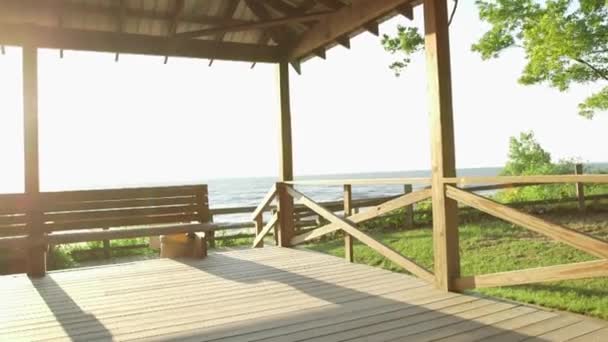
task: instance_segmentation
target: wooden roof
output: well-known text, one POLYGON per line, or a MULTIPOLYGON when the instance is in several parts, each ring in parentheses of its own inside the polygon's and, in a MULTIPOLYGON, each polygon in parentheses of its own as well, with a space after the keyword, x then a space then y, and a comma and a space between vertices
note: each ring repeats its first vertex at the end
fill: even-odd
POLYGON ((49 48, 112 52, 125 53, 262 62, 290 61, 296 64, 300 61, 315 55, 325 58, 325 50, 337 44, 348 46, 351 37, 366 30, 376 34, 378 24, 398 13, 412 18, 412 6, 421 1, 409 0, 70 0, 1 0, 0 5, 0 44, 22 46, 27 45, 49 48))

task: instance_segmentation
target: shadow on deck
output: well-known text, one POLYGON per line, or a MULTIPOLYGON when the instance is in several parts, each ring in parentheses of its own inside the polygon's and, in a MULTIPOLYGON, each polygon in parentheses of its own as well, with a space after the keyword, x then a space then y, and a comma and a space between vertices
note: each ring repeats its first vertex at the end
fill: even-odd
POLYGON ((194 261, 160 259, 127 264, 51 273, 43 279, 30 280, 25 276, 0 277, 0 340, 122 340, 253 341, 403 341, 471 341, 475 340, 516 341, 527 339, 542 341, 577 339, 581 341, 604 341, 608 332, 608 323, 578 316, 541 310, 537 308, 489 299, 437 291, 425 283, 412 277, 362 265, 350 264, 332 256, 292 249, 264 248, 213 253, 207 259, 194 261))

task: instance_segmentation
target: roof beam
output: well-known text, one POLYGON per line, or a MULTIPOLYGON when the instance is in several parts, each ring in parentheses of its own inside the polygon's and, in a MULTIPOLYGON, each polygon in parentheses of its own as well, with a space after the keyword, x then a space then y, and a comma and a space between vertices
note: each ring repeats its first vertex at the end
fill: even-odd
MULTIPOLYGON (((310 4, 302 4, 307 6, 304 8, 297 7, 285 2, 282 0, 267 0, 266 5, 285 16, 299 16, 304 14, 313 7, 315 3, 313 1, 313 6, 310 6, 310 4)), ((300 23, 306 28, 313 27, 314 23, 306 21, 300 23)))
POLYGON ((268 6, 281 13, 285 15, 289 15, 293 16, 296 15, 301 14, 301 11, 296 7, 292 5, 281 0, 267 0, 266 2, 268 6))
POLYGON ((185 0, 176 0, 175 3, 172 15, 168 29, 168 38, 169 42, 168 51, 164 59, 164 64, 167 64, 168 60, 172 47, 172 38, 176 35, 177 29, 179 22, 179 18, 183 11, 185 3, 185 0))
MULTIPOLYGON (((228 3, 224 12, 223 18, 227 20, 232 19, 238 8, 239 3, 240 4, 241 0, 230 0, 226 3, 228 3)), ((223 41, 226 35, 226 31, 215 35, 212 40, 217 41, 223 41)), ((213 64, 214 60, 210 58, 208 66, 209 65, 210 66, 213 64)))
POLYGON ((396 11, 400 14, 411 20, 413 20, 414 17, 413 12, 413 4, 409 3, 410 4, 407 4, 397 7, 396 11))
MULTIPOLYGON (((305 13, 314 8, 317 4, 317 0, 304 0, 296 9, 301 13, 305 13)), ((263 45, 268 45, 272 38, 268 31, 264 31, 260 38, 258 42, 263 45)), ((294 69, 299 74, 301 74, 301 66, 299 61, 291 61, 290 63, 294 69)), ((255 61, 252 65, 252 69, 255 65, 255 61)), ((271 5, 271 3, 268 4, 271 5)))
MULTIPOLYGON (((0 44, 20 46, 27 45, 43 48, 80 50, 104 52, 114 52, 118 51, 122 53, 164 56, 167 52, 167 37, 136 34, 109 32, 98 32, 83 30, 61 29, 44 26, 0 23, 0 44)), ((278 47, 228 42, 216 42, 192 39, 174 38, 170 56, 178 57, 216 59, 242 61, 275 63, 281 60, 282 52, 278 47)))
MULTIPOLYGON (((272 20, 272 16, 262 2, 259 2, 255 0, 245 0, 245 2, 254 14, 261 20, 272 20)), ((271 27, 266 30, 272 38, 277 44, 282 45, 288 41, 290 37, 289 31, 283 30, 280 31, 275 28, 277 27, 271 27)))
POLYGON ((411 0, 352 0, 350 6, 345 6, 324 18, 313 27, 302 35, 299 40, 288 52, 288 58, 291 60, 302 58, 309 55, 319 48, 328 45, 337 38, 347 35, 368 23, 393 13, 400 5, 409 4, 411 0))
POLYGON ((345 6, 346 5, 342 2, 338 0, 318 0, 318 2, 331 9, 336 10, 341 8, 345 6))
POLYGON ((193 38, 212 35, 220 33, 234 32, 254 30, 279 26, 291 23, 298 22, 319 20, 334 11, 324 11, 322 12, 318 12, 280 18, 272 19, 251 23, 220 27, 216 27, 205 29, 178 33, 175 37, 188 38, 193 38))

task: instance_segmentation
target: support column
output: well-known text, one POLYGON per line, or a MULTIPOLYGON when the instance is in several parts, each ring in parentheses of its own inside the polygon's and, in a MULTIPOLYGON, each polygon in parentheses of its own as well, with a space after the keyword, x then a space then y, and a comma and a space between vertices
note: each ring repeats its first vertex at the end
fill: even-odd
POLYGON ((437 288, 447 291, 453 289, 453 279, 459 276, 460 272, 457 203, 446 196, 445 185, 442 178, 456 176, 452 100, 447 0, 424 0, 425 33, 425 43, 431 131, 432 165, 432 199, 433 221, 434 259, 435 284, 437 288))
MULTIPOLYGON (((293 162, 292 141, 291 118, 289 78, 289 63, 285 61, 278 63, 277 69, 279 90, 280 112, 279 119, 280 127, 280 131, 279 178, 280 182, 289 181, 293 180, 293 162)), ((282 248, 290 246, 290 241, 294 234, 294 220, 293 216, 294 208, 294 201, 287 193, 285 189, 285 185, 281 183, 277 185, 278 200, 279 206, 279 244, 282 248)))
POLYGON ((46 244, 44 240, 44 233, 42 223, 42 214, 39 209, 38 196, 40 189, 39 183, 38 120, 38 109, 37 48, 30 46, 24 46, 22 50, 23 88, 24 132, 24 150, 25 192, 28 196, 28 233, 29 237, 28 250, 28 275, 34 277, 44 276, 46 272, 46 244))

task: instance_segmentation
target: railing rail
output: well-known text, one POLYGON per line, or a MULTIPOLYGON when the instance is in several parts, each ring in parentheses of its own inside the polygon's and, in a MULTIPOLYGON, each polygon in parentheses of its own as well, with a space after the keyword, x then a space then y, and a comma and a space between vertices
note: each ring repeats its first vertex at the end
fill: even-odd
POLYGON ((412 177, 410 178, 389 178, 363 179, 365 178, 357 179, 335 179, 313 180, 299 180, 284 182, 284 184, 293 185, 322 185, 327 186, 358 185, 401 185, 410 184, 431 185, 431 179, 427 177, 412 177))
POLYGON ((453 184, 461 187, 463 186, 489 184, 536 184, 583 183, 588 184, 592 183, 601 184, 608 184, 608 175, 599 174, 595 175, 583 174, 577 175, 549 175, 527 176, 496 176, 490 177, 480 176, 462 177, 452 177, 444 178, 443 181, 446 184, 453 184))

